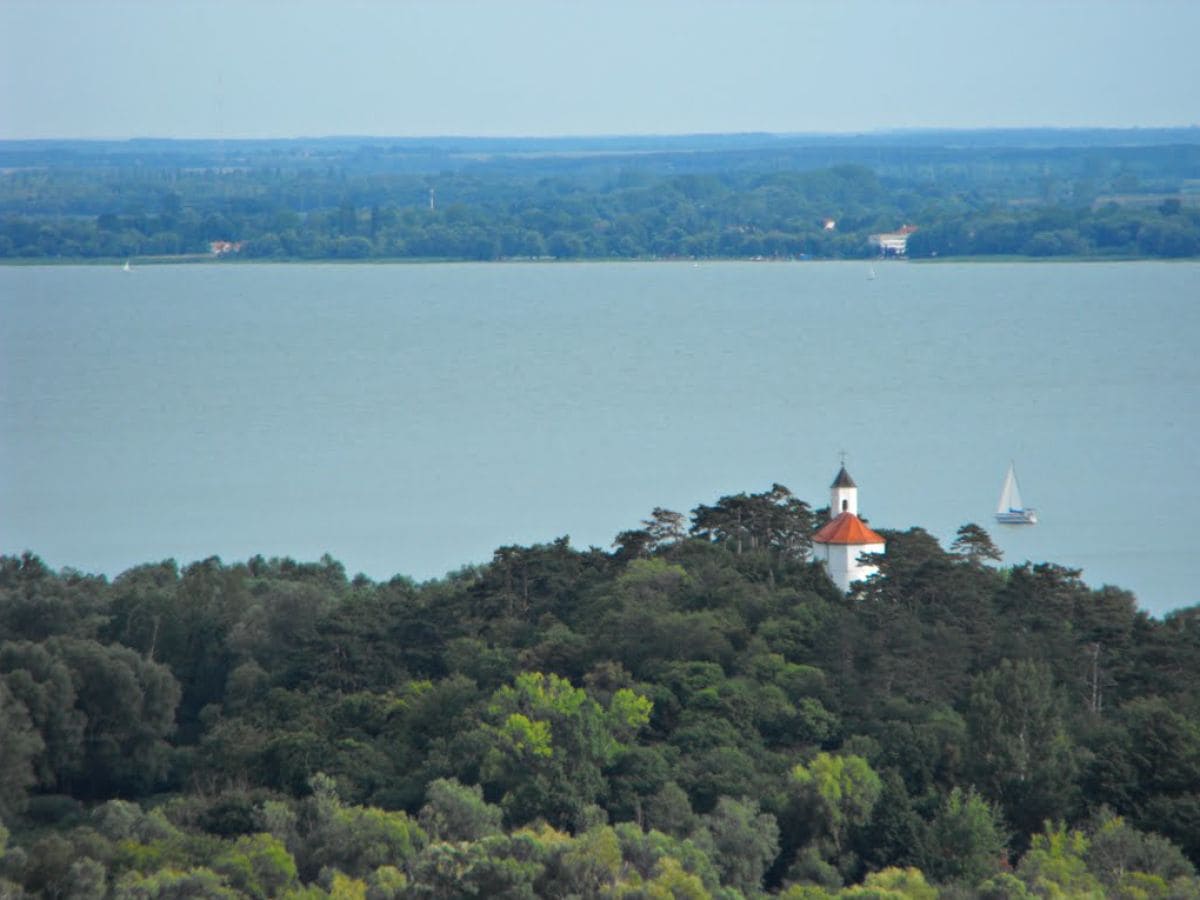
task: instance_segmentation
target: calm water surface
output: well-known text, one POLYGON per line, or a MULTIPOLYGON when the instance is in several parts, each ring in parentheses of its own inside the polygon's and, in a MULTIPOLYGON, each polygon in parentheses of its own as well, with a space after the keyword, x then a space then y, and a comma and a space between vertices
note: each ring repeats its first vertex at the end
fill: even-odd
POLYGON ((1050 561, 1081 568, 1088 583, 1126 586, 1154 614, 1200 602, 1191 557, 1200 498, 1200 264, 879 264, 871 281, 866 263, 626 264, 274 265, 0 268, 0 552, 35 551, 50 564, 115 575, 128 566, 173 556, 182 563, 215 554, 231 562, 257 553, 314 559, 325 552, 376 579, 404 573, 422 580, 489 557, 496 546, 570 536, 576 546, 605 546, 659 505, 685 511, 727 493, 765 490, 776 480, 821 506, 843 449, 871 524, 891 528, 924 527, 947 543, 965 521, 983 524, 1012 561, 1050 561), (1026 501, 1039 508, 1043 523, 1033 528, 993 527, 992 514, 1008 460, 1015 459, 1026 501))

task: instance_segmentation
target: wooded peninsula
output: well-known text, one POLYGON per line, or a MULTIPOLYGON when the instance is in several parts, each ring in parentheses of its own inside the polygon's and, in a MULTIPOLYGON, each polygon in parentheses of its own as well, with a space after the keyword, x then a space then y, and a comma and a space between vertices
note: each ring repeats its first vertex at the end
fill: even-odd
POLYGON ((568 540, 497 549, 492 560, 426 583, 350 577, 332 557, 304 564, 287 558, 146 563, 111 579, 47 566, 33 554, 0 558, 0 898, 403 898, 414 897, 833 898, 1200 898, 1200 606, 1152 619, 1124 589, 1086 587, 1077 572, 1051 563, 1004 562, 984 529, 967 523, 947 549, 921 528, 888 532, 876 574, 844 595, 811 558, 811 535, 829 517, 779 486, 720 498, 686 515, 660 508, 605 548, 574 549, 568 540))
POLYGON ((911 258, 982 257, 1075 258, 1186 258, 1200 256, 1200 128, 1175 129, 904 132, 838 136, 758 134, 607 138, 350 138, 271 140, 0 141, 0 260, 36 261, 250 259, 256 260, 855 259, 900 252, 911 258), (879 240, 906 227, 906 247, 879 240))

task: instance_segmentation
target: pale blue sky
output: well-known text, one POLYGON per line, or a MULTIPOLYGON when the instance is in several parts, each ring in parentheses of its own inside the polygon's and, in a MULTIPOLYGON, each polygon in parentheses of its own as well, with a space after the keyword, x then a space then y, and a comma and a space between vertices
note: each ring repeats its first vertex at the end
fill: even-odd
POLYGON ((572 135, 725 132, 849 132, 901 128, 1057 126, 1163 126, 1200 124, 1200 3, 1195 0, 824 0, 817 2, 678 0, 547 0, 344 2, 241 0, 0 0, 0 138, 273 137, 336 135, 572 135))

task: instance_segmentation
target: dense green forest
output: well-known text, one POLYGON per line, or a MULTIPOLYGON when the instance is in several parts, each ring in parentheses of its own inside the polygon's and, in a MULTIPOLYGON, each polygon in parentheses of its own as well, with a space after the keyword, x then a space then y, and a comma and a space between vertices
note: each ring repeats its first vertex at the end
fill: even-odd
POLYGON ((497 259, 864 258, 880 252, 869 236, 911 224, 918 229, 909 242, 909 256, 1148 257, 1178 258, 1200 256, 1200 130, 983 132, 875 135, 852 138, 752 135, 572 140, 366 139, 267 141, 0 142, 0 258, 44 260, 211 257, 213 242, 227 242, 241 259, 497 259))
POLYGON ((920 528, 890 532, 878 574, 843 597, 809 556, 811 533, 826 517, 777 484, 762 492, 722 497, 685 515, 658 508, 606 549, 574 549, 566 537, 544 545, 499 547, 492 561, 427 583, 350 577, 333 558, 146 563, 110 580, 68 569, 53 571, 32 554, 0 558, 0 897, 105 898, 711 897, 864 898, 1200 898, 1200 606, 1151 619, 1124 589, 1085 587, 1077 572, 1049 563, 1004 563, 983 528, 965 524, 947 549, 920 528))

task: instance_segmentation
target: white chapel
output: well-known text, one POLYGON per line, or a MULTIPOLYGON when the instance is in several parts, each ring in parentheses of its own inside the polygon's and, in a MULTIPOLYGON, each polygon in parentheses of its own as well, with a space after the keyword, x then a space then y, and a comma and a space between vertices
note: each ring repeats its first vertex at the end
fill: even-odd
POLYGON ((830 521, 812 536, 812 550, 814 558, 825 565, 832 580, 843 592, 847 592, 853 582, 862 580, 877 572, 877 567, 860 561, 862 554, 884 553, 886 545, 884 538, 869 528, 858 516, 858 488, 843 465, 831 486, 830 521))

